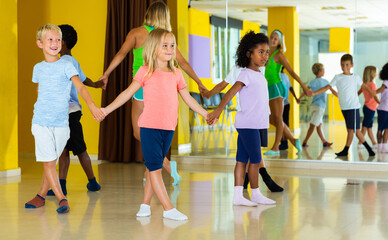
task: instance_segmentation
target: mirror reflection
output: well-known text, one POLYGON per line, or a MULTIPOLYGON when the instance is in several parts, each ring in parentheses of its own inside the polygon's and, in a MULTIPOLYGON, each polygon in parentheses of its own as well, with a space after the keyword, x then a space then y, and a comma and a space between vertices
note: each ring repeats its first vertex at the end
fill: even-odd
MULTIPOLYGON (((280 140, 278 150, 276 128, 272 124, 268 130, 268 147, 262 148, 262 152, 274 150, 275 154, 264 155, 264 158, 339 161, 364 161, 379 162, 384 156, 383 145, 385 139, 377 137, 378 125, 377 103, 373 106, 369 105, 370 97, 361 90, 358 97, 359 109, 360 130, 375 156, 369 152, 354 132, 347 156, 338 157, 336 153, 342 153, 349 141, 347 128, 339 99, 329 89, 326 93, 327 97, 320 117, 323 121, 313 122, 316 115, 312 114, 316 110, 313 98, 304 95, 309 95, 304 86, 311 88, 313 79, 324 78, 329 83, 339 74, 343 74, 341 67, 341 58, 345 53, 353 56, 353 67, 349 70, 353 77, 358 75, 362 83, 365 67, 376 66, 375 75, 366 85, 376 91, 384 83, 378 76, 386 62, 388 28, 382 9, 388 7, 388 3, 381 1, 374 5, 362 0, 347 1, 339 3, 335 2, 309 1, 308 3, 300 1, 247 1, 243 2, 234 0, 212 1, 190 0, 189 21, 190 27, 189 34, 189 60, 193 68, 209 90, 213 90, 225 80, 235 64, 235 53, 240 39, 249 31, 265 33, 269 36, 277 28, 285 41, 286 49, 283 53, 290 66, 283 71, 290 81, 289 94, 283 104, 283 120, 288 119, 288 127, 292 136, 288 141, 280 140), (317 75, 312 68, 315 63, 321 63, 324 70, 323 75, 317 75), (374 117, 365 116, 365 106, 374 113, 374 117), (294 145, 297 139, 303 146, 301 152, 294 145), (205 62, 197 59, 207 59, 210 66, 200 66, 205 62), (301 84, 293 75, 292 71, 300 78, 301 84), (307 138, 310 133, 312 127, 311 137, 307 138), (195 19, 196 24, 190 24, 195 19)), ((238 110, 238 101, 235 97, 225 108, 217 124, 209 127, 202 117, 190 111, 190 133, 191 151, 173 151, 173 155, 231 158, 235 157, 237 146, 237 132, 234 126, 235 115, 238 110)), ((230 84, 220 91, 207 98, 191 84, 190 89, 191 95, 208 110, 212 111, 217 107, 225 93, 231 88, 230 84)), ((343 95, 338 85, 332 88, 343 95)), ((279 62, 275 55, 275 62, 279 62)))

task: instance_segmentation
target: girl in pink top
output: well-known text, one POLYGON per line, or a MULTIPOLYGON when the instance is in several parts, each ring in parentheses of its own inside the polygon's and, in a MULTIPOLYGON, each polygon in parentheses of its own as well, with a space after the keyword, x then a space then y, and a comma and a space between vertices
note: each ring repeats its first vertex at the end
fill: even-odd
POLYGON ((143 201, 137 214, 138 217, 147 217, 151 215, 150 204, 154 191, 164 208, 163 217, 174 220, 188 220, 187 216, 178 211, 172 204, 168 196, 163 182, 162 175, 163 160, 165 157, 171 144, 178 117, 178 93, 189 107, 194 111, 207 118, 208 112, 199 105, 190 95, 188 91, 182 74, 180 70, 174 67, 176 48, 175 38, 173 34, 167 30, 161 29, 155 29, 148 35, 144 45, 143 55, 145 66, 141 67, 135 76, 133 81, 130 86, 117 97, 112 103, 102 110, 106 115, 127 102, 140 87, 143 87, 144 95, 144 109, 139 119, 141 144, 146 166, 147 167, 143 201))
MULTIPOLYGON (((358 94, 363 93, 365 100, 364 104, 363 109, 364 118, 363 119, 361 132, 364 137, 367 131, 368 135, 372 142, 372 147, 377 149, 377 144, 373 134, 372 128, 373 126, 374 117, 378 104, 378 100, 376 96, 376 92, 377 88, 374 82, 375 77, 376 78, 377 74, 377 70, 375 66, 368 66, 364 68, 363 79, 364 83, 358 92, 358 94)), ((357 147, 364 148, 360 141, 357 147)))

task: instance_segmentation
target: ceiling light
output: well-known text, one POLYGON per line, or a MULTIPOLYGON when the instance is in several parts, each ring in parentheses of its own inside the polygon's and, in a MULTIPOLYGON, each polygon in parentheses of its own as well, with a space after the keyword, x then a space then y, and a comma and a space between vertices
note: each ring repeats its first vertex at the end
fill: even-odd
POLYGON ((345 10, 346 8, 342 6, 325 6, 327 7, 322 7, 322 10, 345 10))

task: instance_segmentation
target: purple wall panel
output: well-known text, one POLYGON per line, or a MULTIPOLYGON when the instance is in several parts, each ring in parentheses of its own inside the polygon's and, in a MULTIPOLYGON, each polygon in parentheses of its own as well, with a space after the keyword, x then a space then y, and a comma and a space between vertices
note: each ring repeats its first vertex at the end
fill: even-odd
POLYGON ((210 38, 196 35, 193 35, 189 34, 189 62, 191 66, 192 67, 199 78, 211 78, 211 55, 210 42, 210 38))

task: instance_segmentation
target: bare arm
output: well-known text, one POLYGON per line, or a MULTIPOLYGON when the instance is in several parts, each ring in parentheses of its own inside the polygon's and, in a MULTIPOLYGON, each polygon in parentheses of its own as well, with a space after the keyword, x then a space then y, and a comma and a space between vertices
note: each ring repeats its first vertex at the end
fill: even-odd
POLYGON ((221 91, 227 87, 228 83, 225 81, 223 81, 219 83, 212 89, 211 90, 204 93, 203 94, 204 97, 209 98, 214 95, 221 92, 221 91))
POLYGON ((89 78, 86 78, 83 83, 84 85, 95 88, 102 88, 104 85, 103 81, 101 80, 94 82, 89 78))
POLYGON ((286 57, 285 57, 283 53, 280 52, 277 54, 279 58, 279 63, 285 67, 285 68, 288 72, 301 86, 303 90, 306 94, 306 95, 310 97, 312 96, 312 92, 307 87, 301 80, 299 76, 295 73, 288 61, 286 57))
POLYGON ((362 93, 362 89, 361 87, 358 91, 358 95, 360 95, 362 93))
POLYGON ((334 90, 329 84, 330 88, 329 87, 330 90, 333 94, 334 95, 337 97, 338 97, 338 94, 336 90, 334 90))
POLYGON ((132 81, 132 82, 129 87, 118 95, 115 100, 102 110, 107 115, 111 113, 113 111, 121 106, 125 103, 140 89, 141 85, 138 81, 132 81))
POLYGON ((188 89, 186 87, 178 91, 183 100, 189 108, 191 108, 193 111, 198 113, 205 118, 207 117, 208 113, 189 93, 188 89))
POLYGON ((221 101, 216 110, 209 114, 208 120, 211 121, 215 119, 218 119, 225 107, 232 99, 236 94, 236 93, 240 91, 240 89, 245 85, 241 82, 237 81, 232 87, 232 88, 228 90, 228 91, 224 96, 221 101))
POLYGON ((361 86, 361 88, 366 90, 372 97, 373 95, 373 97, 377 103, 381 103, 380 102, 376 94, 376 91, 371 90, 366 83, 363 83, 361 86))
POLYGON ((182 55, 178 49, 176 49, 176 59, 179 65, 188 76, 194 80, 197 84, 200 92, 201 94, 207 91, 208 91, 196 74, 192 68, 186 60, 182 55))
POLYGON ((96 106, 91 96, 85 86, 81 81, 77 75, 76 75, 72 77, 71 80, 79 93, 83 99, 84 99, 88 106, 95 120, 100 121, 102 121, 105 117, 105 116, 102 111, 98 108, 96 106))
POLYGON ((298 97, 297 99, 296 94, 293 88, 294 87, 290 87, 289 89, 292 94, 297 101, 298 101, 298 97))
POLYGON ((382 91, 387 87, 383 84, 380 88, 376 90, 376 94, 378 94, 382 92, 382 91))
POLYGON ((136 34, 138 34, 139 29, 132 29, 128 34, 125 41, 113 59, 108 67, 105 71, 103 75, 99 80, 103 81, 104 85, 102 88, 105 90, 108 82, 108 79, 112 71, 122 62, 125 57, 129 52, 131 50, 135 47, 136 41, 136 34))
POLYGON ((331 87, 329 84, 312 93, 313 96, 326 92, 327 90, 331 88, 331 87))

